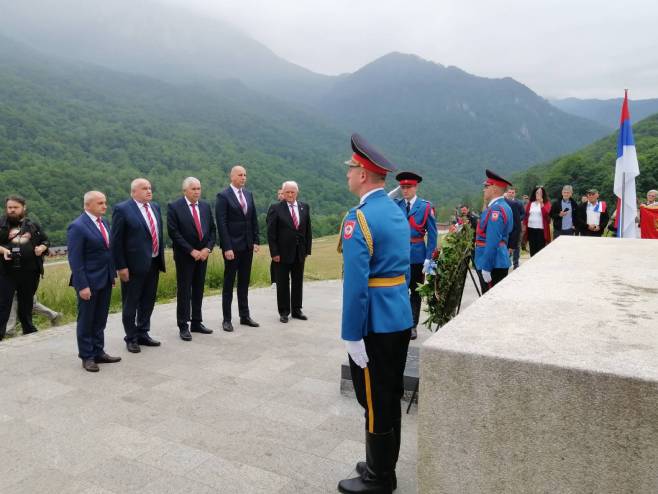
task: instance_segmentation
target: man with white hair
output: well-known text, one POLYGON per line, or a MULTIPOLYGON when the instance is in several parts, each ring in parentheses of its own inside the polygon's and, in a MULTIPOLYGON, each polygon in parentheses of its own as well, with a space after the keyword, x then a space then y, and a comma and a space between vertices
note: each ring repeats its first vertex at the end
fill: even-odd
POLYGON ((155 304, 160 271, 165 272, 163 224, 159 205, 152 201, 153 196, 150 182, 144 178, 136 178, 131 184, 131 198, 114 206, 112 218, 111 244, 115 265, 121 282, 122 300, 122 320, 126 336, 124 337, 129 353, 140 353, 140 345, 152 347, 160 346, 160 342, 149 336, 151 315, 155 304))
POLYGON ((116 276, 109 238, 110 226, 104 218, 107 208, 106 196, 98 191, 89 191, 84 196, 84 212, 67 227, 67 238, 68 260, 71 270, 71 284, 76 292, 78 312, 76 331, 79 355, 84 369, 89 372, 99 372, 98 363, 118 363, 122 358, 109 356, 104 349, 104 332, 108 315, 112 290, 116 276))
POLYGON ((647 200, 646 205, 649 206, 658 206, 658 191, 654 189, 647 191, 647 200))
POLYGON ((192 341, 191 331, 208 335, 213 332, 202 323, 202 304, 208 257, 214 247, 216 239, 216 230, 210 206, 207 202, 200 199, 202 190, 200 181, 193 177, 187 177, 182 184, 183 197, 168 205, 167 221, 168 233, 172 241, 174 259, 176 266, 177 290, 177 322, 180 338, 184 341, 192 341))
POLYGON ((571 185, 565 185, 562 190, 562 198, 554 201, 551 208, 550 215, 553 221, 553 225, 554 239, 562 235, 573 236, 576 232, 576 226, 574 220, 578 205, 572 197, 573 189, 571 185))
POLYGON ((306 320, 307 316, 302 312, 302 289, 305 260, 307 256, 311 254, 312 236, 310 209, 307 204, 297 201, 299 187, 295 181, 285 181, 282 186, 284 200, 270 207, 267 217, 267 231, 270 254, 275 267, 276 274, 275 278, 277 287, 277 304, 281 322, 287 324, 289 315, 297 319, 306 320))

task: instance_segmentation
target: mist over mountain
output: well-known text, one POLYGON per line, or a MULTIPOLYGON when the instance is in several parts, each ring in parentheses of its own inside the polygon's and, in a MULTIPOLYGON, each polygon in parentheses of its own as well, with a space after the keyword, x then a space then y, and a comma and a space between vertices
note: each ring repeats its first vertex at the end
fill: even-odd
MULTIPOLYGON (((568 98, 564 99, 550 100, 553 105, 565 112, 591 120, 614 130, 619 127, 623 98, 619 98, 603 100, 599 99, 589 99, 568 98)), ((640 121, 653 114, 658 112, 658 99, 646 99, 642 100, 629 100, 629 106, 631 114, 631 118, 633 122, 640 121)))
POLYGON ((239 79, 249 87, 282 97, 311 100, 333 83, 334 78, 317 74, 283 59, 261 44, 227 23, 215 18, 207 18, 184 9, 146 0, 135 1, 131 0, 0 0, 0 32, 48 54, 94 63, 115 70, 150 76, 174 83, 204 82, 210 84, 222 79, 239 79))
POLYGON ((503 173, 516 171, 536 162, 548 159, 578 148, 609 132, 604 127, 560 111, 525 86, 510 78, 490 79, 471 75, 456 67, 447 67, 411 55, 392 53, 373 62, 335 84, 319 105, 324 113, 349 128, 358 129, 376 141, 384 143, 400 162, 415 166, 421 171, 444 178, 457 177, 469 181, 481 180, 483 167, 492 167, 503 173))

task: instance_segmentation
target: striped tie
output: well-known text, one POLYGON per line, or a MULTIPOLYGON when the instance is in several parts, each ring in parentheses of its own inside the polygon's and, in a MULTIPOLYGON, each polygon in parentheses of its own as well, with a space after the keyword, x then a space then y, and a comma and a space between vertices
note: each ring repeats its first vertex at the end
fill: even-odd
POLYGON ((100 217, 97 217, 97 222, 99 226, 100 231, 103 237, 106 247, 109 248, 109 241, 106 229, 105 228, 100 217))
POLYGON ((242 189, 238 189, 240 206, 241 206, 242 210, 245 215, 247 214, 247 207, 242 191, 242 189))
POLYGON ((157 256, 159 252, 159 247, 157 233, 154 220, 150 212, 148 203, 144 203, 144 207, 148 218, 150 231, 152 239, 152 250, 153 256, 157 256))
POLYGON ((295 229, 298 229, 299 225, 298 219, 296 214, 295 212, 294 205, 292 204, 290 204, 290 208, 292 219, 295 229))

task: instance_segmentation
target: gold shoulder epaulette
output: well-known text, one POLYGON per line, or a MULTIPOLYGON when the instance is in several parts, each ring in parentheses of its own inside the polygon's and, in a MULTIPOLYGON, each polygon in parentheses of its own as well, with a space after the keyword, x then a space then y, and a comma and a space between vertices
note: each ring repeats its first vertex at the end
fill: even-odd
POLYGON ((372 256, 374 251, 373 239, 368 225, 366 219, 365 215, 361 209, 357 209, 356 213, 358 222, 361 229, 363 233, 369 252, 370 256, 372 256))

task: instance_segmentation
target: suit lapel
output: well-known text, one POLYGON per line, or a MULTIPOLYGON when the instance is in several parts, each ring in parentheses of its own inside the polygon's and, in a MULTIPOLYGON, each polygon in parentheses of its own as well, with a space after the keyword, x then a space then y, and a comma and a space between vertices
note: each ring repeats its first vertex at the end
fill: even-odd
MULTIPOLYGON (((244 215, 244 212, 233 189, 229 186, 226 190, 226 194, 229 199, 232 203, 234 207, 238 210, 244 215)), ((244 194, 244 189, 243 191, 243 196, 244 194)), ((246 200, 246 195, 245 197, 245 202, 246 200)))
MULTIPOLYGON (((102 235, 99 228, 98 228, 87 214, 83 213, 82 217, 82 221, 91 232, 93 236, 100 240, 106 248, 105 240, 102 235)), ((109 229, 103 220, 102 220, 108 234, 108 243, 109 241, 109 229)))
POLYGON ((132 199, 129 200, 130 207, 133 211, 133 212, 141 223, 143 227, 150 237, 151 235, 150 229, 145 220, 136 202, 132 199))
POLYGON ((414 203, 410 209, 409 215, 408 216, 409 218, 415 215, 415 214, 418 210, 420 207, 420 201, 418 197, 417 197, 414 203))

